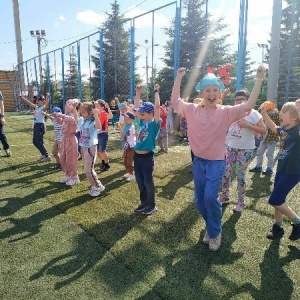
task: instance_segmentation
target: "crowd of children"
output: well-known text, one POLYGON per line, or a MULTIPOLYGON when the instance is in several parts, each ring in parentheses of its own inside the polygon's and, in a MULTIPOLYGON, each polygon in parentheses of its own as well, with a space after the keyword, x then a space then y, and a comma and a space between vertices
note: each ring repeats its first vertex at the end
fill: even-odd
MULTIPOLYGON (((72 186, 80 183, 78 172, 78 157, 82 158, 85 174, 90 186, 89 194, 93 197, 98 197, 105 189, 95 170, 97 156, 101 162, 100 170, 104 172, 110 169, 109 157, 106 151, 109 134, 109 119, 114 129, 120 131, 126 182, 136 180, 139 191, 139 203, 133 212, 148 215, 157 211, 153 176, 156 145, 158 143, 160 153, 168 153, 168 136, 174 132, 174 110, 180 120, 181 137, 189 140, 192 156, 195 205, 205 222, 205 232, 203 243, 208 244, 210 250, 215 251, 220 248, 222 236, 222 204, 230 203, 229 192, 232 174, 237 176, 237 199, 233 211, 242 212, 245 207, 246 171, 254 155, 255 139, 259 134, 262 138, 257 153, 257 165, 249 172, 261 172, 264 152, 267 151, 267 167, 264 174, 268 175, 273 174, 275 146, 279 143, 278 165, 275 177, 274 187, 268 202, 274 207, 275 223, 266 237, 270 239, 278 239, 284 235, 283 216, 288 217, 292 223, 292 231, 289 238, 294 241, 300 238, 300 218, 286 203, 286 196, 300 182, 300 101, 285 103, 279 113, 273 103, 264 102, 258 111, 254 110, 265 71, 264 67, 259 67, 254 88, 250 95, 245 91, 237 91, 234 96, 234 105, 222 105, 222 99, 229 91, 224 91, 224 86, 221 80, 213 74, 208 74, 197 84, 196 89, 199 94, 191 103, 187 98, 181 99, 180 94, 181 81, 186 72, 184 68, 178 69, 171 96, 171 101, 161 102, 159 94, 160 88, 157 83, 154 87, 154 103, 141 101, 142 86, 137 86, 133 105, 122 103, 116 97, 109 104, 100 99, 93 102, 82 102, 78 99, 70 99, 66 102, 63 113, 59 107, 54 107, 49 115, 45 112, 49 109, 49 95, 36 97, 35 104, 20 95, 20 99, 34 110, 33 143, 41 154, 40 163, 52 160, 43 142, 45 131, 45 116, 53 121, 54 131, 54 139, 52 154, 56 163, 54 168, 65 173, 59 182, 72 186)), ((11 153, 3 129, 5 123, 3 98, 0 91, 0 139, 8 157, 11 153)))

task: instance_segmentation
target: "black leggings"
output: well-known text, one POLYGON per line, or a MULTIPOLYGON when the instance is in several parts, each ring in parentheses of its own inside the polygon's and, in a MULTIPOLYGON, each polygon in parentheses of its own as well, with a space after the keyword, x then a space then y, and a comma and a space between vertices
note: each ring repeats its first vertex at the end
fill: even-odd
POLYGON ((47 157, 49 156, 46 148, 45 147, 43 139, 45 132, 45 127, 44 123, 36 123, 34 124, 33 135, 33 143, 35 147, 39 150, 42 155, 47 157))

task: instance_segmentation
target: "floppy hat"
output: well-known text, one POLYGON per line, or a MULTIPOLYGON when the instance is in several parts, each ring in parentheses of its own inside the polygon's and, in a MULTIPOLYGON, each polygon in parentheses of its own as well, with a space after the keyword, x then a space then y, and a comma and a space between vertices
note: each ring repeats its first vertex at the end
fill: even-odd
POLYGON ((220 78, 216 77, 214 74, 210 73, 207 73, 202 80, 200 80, 195 89, 196 89, 197 92, 200 92, 208 86, 217 86, 221 91, 224 90, 225 87, 220 78))

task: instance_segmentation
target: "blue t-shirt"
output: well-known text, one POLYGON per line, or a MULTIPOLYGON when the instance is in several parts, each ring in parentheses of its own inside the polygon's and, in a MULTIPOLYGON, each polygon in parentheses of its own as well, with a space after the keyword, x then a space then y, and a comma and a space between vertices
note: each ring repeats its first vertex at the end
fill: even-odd
POLYGON ((284 127, 277 127, 277 131, 280 138, 280 147, 278 155, 278 159, 277 172, 278 173, 289 175, 300 175, 300 124, 294 127, 289 129, 285 129, 284 127))
POLYGON ((79 145, 82 147, 86 148, 91 147, 98 144, 98 137, 97 139, 98 129, 95 128, 95 121, 94 117, 90 117, 90 118, 84 120, 80 127, 80 130, 79 145))
POLYGON ((135 150, 146 151, 150 151, 155 152, 156 145, 155 142, 159 132, 161 123, 161 119, 156 123, 154 119, 150 121, 145 123, 141 120, 140 119, 140 124, 138 132, 138 135, 135 147, 134 148, 135 150))
POLYGON ((44 123, 44 118, 43 111, 45 106, 43 105, 39 105, 41 106, 36 106, 35 110, 34 111, 34 123, 44 123))

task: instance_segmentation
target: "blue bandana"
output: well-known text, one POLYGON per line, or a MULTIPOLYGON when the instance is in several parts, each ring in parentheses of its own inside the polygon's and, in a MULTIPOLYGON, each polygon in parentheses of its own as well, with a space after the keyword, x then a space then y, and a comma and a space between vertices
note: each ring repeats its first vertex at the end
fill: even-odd
POLYGON ((140 107, 136 109, 137 112, 142 113, 153 113, 154 111, 154 104, 150 102, 144 102, 140 107))
POLYGON ((220 78, 217 77, 213 74, 211 73, 207 73, 204 78, 197 84, 196 88, 195 88, 197 92, 200 92, 208 86, 217 86, 221 91, 224 90, 225 87, 220 78))

